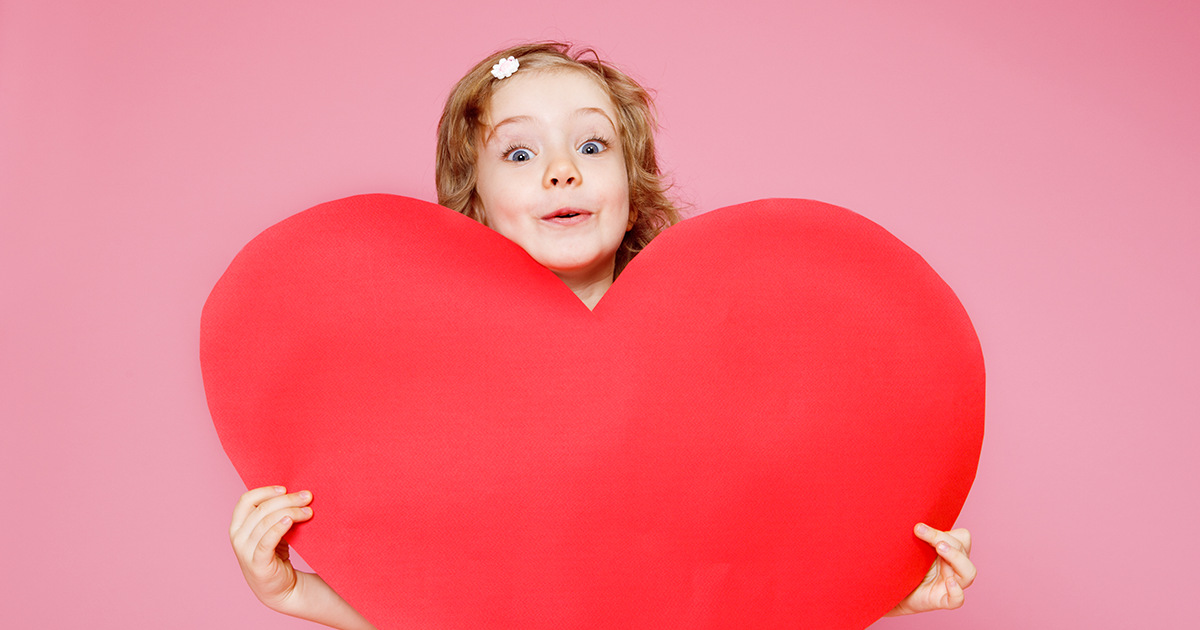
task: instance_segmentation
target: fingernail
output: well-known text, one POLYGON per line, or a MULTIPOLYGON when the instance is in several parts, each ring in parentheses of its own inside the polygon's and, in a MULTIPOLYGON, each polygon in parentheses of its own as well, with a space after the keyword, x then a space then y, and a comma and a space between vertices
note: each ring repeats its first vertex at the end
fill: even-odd
POLYGON ((277 494, 282 494, 286 492, 286 488, 282 486, 276 486, 275 485, 274 490, 277 494))
POLYGON ((311 492, 307 491, 302 491, 298 494, 300 499, 306 501, 311 500, 312 496, 311 492))
POLYGON ((916 532, 917 530, 918 535, 924 535, 928 533, 928 527, 922 523, 917 525, 916 532))
POLYGON ((312 509, 308 507, 303 507, 302 509, 301 507, 301 512, 306 516, 311 516, 312 514, 312 509))
POLYGON ((287 516, 284 516, 279 522, 285 525, 290 525, 292 521, 291 517, 287 516))
POLYGON ((949 545, 945 541, 937 543, 937 550, 941 553, 948 553, 950 549, 949 545))

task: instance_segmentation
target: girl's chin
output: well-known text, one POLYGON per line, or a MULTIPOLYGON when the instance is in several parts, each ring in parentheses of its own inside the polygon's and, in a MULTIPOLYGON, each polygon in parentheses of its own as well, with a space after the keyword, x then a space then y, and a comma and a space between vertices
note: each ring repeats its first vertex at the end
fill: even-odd
POLYGON ((601 277, 605 275, 611 277, 615 264, 615 257, 609 257, 605 259, 575 259, 569 258, 534 259, 545 267, 561 277, 581 277, 593 276, 601 277))

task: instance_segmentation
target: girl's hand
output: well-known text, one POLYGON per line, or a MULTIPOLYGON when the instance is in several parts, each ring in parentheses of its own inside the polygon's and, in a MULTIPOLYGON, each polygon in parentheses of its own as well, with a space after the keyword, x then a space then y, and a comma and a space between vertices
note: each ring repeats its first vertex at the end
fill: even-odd
POLYGON ((269 486, 251 490, 242 495, 234 510, 230 528, 230 539, 245 579, 258 599, 273 610, 342 630, 375 630, 373 626, 334 591, 319 575, 296 571, 289 561, 289 546, 281 540, 293 523, 310 519, 313 511, 306 505, 312 501, 312 494, 306 491, 290 494, 281 486, 269 486))
POLYGON ((947 532, 941 532, 922 523, 913 528, 916 536, 934 547, 939 556, 920 585, 885 616, 898 616, 944 609, 955 609, 962 606, 965 598, 963 590, 972 584, 976 576, 976 570, 969 558, 971 543, 970 532, 965 529, 957 529, 947 532))
POLYGON ((311 493, 306 491, 290 494, 281 486, 268 486, 251 490, 242 495, 234 509, 230 529, 230 540, 247 583, 260 601, 272 609, 294 615, 298 609, 298 597, 302 576, 309 575, 295 571, 289 560, 289 546, 281 539, 294 522, 308 520, 312 514, 311 508, 305 507, 312 499, 311 493))

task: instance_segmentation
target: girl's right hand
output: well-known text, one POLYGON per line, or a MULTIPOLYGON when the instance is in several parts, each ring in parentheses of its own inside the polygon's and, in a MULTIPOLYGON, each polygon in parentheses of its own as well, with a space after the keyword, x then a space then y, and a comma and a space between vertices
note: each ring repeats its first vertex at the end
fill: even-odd
POLYGON ((246 581, 258 599, 267 606, 277 611, 294 615, 305 606, 301 600, 305 581, 317 576, 296 571, 289 561, 289 547, 281 538, 291 527, 293 523, 310 519, 313 511, 306 505, 312 501, 312 493, 305 491, 289 494, 280 486, 268 486, 251 490, 242 495, 234 509, 230 529, 230 540, 246 581))

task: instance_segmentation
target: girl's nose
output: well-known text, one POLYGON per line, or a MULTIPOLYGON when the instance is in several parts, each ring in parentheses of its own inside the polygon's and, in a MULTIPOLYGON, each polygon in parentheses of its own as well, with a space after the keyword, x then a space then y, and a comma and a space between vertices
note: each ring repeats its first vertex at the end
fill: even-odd
POLYGON ((545 174, 543 183, 545 187, 550 188, 562 186, 567 186, 578 185, 582 183, 582 177, 573 160, 567 156, 554 158, 548 166, 545 174))

